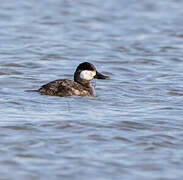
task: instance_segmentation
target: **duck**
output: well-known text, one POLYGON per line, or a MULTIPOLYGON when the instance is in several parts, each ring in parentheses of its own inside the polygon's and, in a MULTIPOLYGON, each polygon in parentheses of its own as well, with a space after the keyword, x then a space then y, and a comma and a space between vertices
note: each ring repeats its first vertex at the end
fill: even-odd
POLYGON ((46 84, 45 84, 38 89, 38 92, 42 95, 58 96, 62 97, 69 96, 89 96, 93 97, 96 96, 95 88, 94 87, 90 81, 94 79, 110 79, 109 76, 106 76, 102 74, 97 71, 94 65, 88 62, 84 62, 80 64, 79 64, 76 69, 74 75, 74 81, 66 79, 61 79, 55 80, 46 84))

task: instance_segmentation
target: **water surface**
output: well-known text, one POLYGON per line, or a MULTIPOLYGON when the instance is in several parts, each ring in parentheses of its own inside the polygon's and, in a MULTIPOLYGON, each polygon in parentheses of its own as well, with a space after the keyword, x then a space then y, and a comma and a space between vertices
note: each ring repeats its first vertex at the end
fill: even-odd
POLYGON ((33 0, 27 1, 20 0, 14 1, 1 1, 0 22, 0 132, 0 172, 2 180, 39 179, 117 180, 126 179, 162 180, 183 179, 183 173, 183 80, 182 70, 183 64, 182 54, 183 44, 183 2, 177 0, 141 1, 130 0, 126 1, 94 0, 63 1, 53 0, 37 1, 33 0), (44 96, 34 92, 26 92, 30 89, 37 89, 43 84, 56 79, 63 78, 72 79, 76 66, 83 61, 88 61, 94 64, 100 72, 110 76, 112 80, 100 81, 95 81, 97 94, 96 98, 73 97, 67 98, 44 96))

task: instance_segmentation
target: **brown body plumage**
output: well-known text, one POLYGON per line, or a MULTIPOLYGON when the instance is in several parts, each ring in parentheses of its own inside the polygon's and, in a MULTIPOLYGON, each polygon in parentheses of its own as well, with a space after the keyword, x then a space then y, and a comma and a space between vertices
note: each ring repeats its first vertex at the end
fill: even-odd
POLYGON ((92 96, 91 91, 90 93, 90 88, 84 86, 76 82, 69 80, 64 79, 62 80, 56 80, 44 85, 38 90, 41 94, 45 95, 60 96, 92 96))

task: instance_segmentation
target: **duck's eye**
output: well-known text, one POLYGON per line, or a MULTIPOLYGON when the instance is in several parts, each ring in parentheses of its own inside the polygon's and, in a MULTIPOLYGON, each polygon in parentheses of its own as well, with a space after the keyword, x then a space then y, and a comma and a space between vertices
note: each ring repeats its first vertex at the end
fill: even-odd
POLYGON ((86 80, 92 80, 96 74, 96 72, 94 71, 85 70, 80 73, 80 78, 86 80))

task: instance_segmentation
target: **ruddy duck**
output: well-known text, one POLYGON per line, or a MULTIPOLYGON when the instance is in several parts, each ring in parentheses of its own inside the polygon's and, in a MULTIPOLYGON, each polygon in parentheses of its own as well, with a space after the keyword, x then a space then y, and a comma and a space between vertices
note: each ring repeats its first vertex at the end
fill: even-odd
POLYGON ((109 77, 103 75, 97 71, 94 65, 88 62, 84 62, 84 63, 79 64, 74 74, 74 81, 65 79, 62 79, 56 80, 44 85, 38 90, 42 95, 61 96, 94 96, 96 95, 95 90, 90 81, 95 78, 98 79, 109 79, 109 77))

